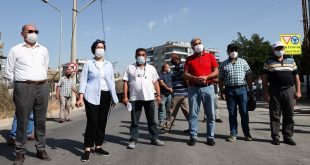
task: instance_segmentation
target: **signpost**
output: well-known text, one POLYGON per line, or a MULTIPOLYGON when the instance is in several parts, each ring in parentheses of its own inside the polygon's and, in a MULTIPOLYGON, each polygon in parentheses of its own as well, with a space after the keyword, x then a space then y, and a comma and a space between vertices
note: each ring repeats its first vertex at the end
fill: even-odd
POLYGON ((285 55, 300 55, 302 54, 301 39, 301 35, 299 34, 282 34, 280 37, 281 42, 285 45, 285 55))

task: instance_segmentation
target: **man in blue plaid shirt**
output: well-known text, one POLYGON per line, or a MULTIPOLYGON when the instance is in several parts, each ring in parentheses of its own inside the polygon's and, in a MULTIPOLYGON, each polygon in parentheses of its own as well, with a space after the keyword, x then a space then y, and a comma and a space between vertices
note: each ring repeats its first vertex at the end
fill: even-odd
POLYGON ((243 59, 238 56, 238 47, 232 44, 228 44, 227 51, 229 58, 222 63, 219 68, 219 85, 221 97, 222 99, 226 99, 227 107, 229 114, 230 136, 226 140, 229 142, 233 142, 237 140, 238 127, 237 116, 237 106, 239 107, 239 111, 241 119, 242 128, 246 141, 251 141, 253 140, 250 134, 249 123, 249 118, 247 106, 248 99, 247 88, 248 85, 251 97, 252 95, 252 89, 251 70, 247 62, 243 59))

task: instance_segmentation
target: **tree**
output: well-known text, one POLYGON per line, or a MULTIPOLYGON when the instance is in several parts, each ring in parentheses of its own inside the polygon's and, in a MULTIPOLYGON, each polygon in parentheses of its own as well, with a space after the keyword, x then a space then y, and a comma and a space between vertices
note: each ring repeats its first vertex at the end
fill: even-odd
POLYGON ((269 58, 272 53, 272 48, 269 41, 264 41, 264 38, 259 36, 259 34, 253 34, 250 39, 248 39, 239 32, 237 33, 238 37, 238 40, 234 40, 230 43, 237 45, 239 48, 239 56, 247 61, 255 77, 261 75, 263 67, 264 62, 269 58))

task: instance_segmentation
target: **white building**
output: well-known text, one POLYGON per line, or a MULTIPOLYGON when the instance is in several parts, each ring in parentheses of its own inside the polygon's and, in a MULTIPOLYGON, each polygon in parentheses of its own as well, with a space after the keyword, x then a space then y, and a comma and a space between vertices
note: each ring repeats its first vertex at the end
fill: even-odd
MULTIPOLYGON (((191 47, 190 43, 184 42, 173 42, 169 41, 164 44, 159 46, 148 48, 147 49, 147 63, 153 65, 158 70, 160 70, 163 63, 166 63, 171 64, 170 61, 171 55, 174 53, 176 53, 180 55, 181 57, 181 61, 183 64, 186 60, 186 58, 194 53, 191 47)), ((216 58, 219 59, 219 55, 220 51, 215 49, 211 49, 205 48, 205 50, 215 55, 216 58)))

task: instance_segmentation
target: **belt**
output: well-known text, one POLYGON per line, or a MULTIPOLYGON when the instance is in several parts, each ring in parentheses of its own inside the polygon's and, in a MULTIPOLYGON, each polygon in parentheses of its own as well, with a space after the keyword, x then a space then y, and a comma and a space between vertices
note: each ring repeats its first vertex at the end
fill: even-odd
POLYGON ((238 85, 236 86, 226 86, 225 88, 235 89, 238 88, 245 87, 245 85, 238 85))
POLYGON ((190 84, 191 86, 198 87, 206 87, 214 84, 212 83, 208 83, 204 84, 190 84))
POLYGON ((47 79, 39 81, 37 81, 25 80, 27 81, 16 81, 14 82, 21 83, 32 84, 41 85, 47 82, 47 79))

